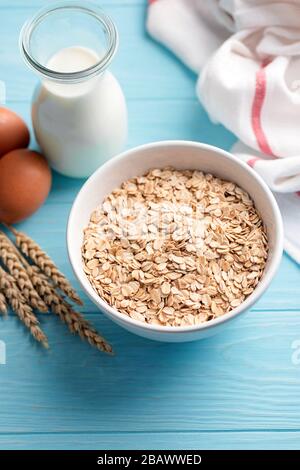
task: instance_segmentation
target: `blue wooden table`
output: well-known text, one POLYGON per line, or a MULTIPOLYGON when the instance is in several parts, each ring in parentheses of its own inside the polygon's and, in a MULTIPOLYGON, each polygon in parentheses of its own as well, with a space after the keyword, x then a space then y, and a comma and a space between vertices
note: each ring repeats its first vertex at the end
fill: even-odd
MULTIPOLYGON (((0 322, 0 339, 7 344, 7 364, 0 366, 0 448, 21 449, 155 448, 172 449, 233 449, 248 448, 287 449, 300 448, 300 355, 297 350, 300 346, 300 269, 292 260, 284 256, 279 272, 268 291, 254 308, 220 335, 208 340, 186 344, 161 344, 145 340, 124 331, 106 318, 85 298, 84 313, 113 344, 117 355, 113 358, 103 355, 69 334, 64 326, 52 315, 40 315, 42 326, 49 338, 52 349, 44 351, 32 341, 13 313, 0 322)), ((103 0, 102 5, 117 23, 120 34, 120 50, 112 66, 123 87, 128 101, 130 128, 128 147, 155 140, 170 139, 190 139, 203 141, 229 149, 235 138, 220 126, 212 125, 195 97, 195 76, 184 68, 174 57, 147 36, 144 29, 146 6, 144 0, 103 0)), ((0 0, 0 79, 6 84, 7 106, 18 112, 30 123, 30 100, 36 78, 21 61, 18 50, 18 35, 21 25, 36 9, 50 1, 32 0, 0 0)), ((53 188, 45 206, 19 227, 38 241, 76 285, 67 257, 65 241, 66 222, 72 202, 83 182, 54 175, 53 188)))

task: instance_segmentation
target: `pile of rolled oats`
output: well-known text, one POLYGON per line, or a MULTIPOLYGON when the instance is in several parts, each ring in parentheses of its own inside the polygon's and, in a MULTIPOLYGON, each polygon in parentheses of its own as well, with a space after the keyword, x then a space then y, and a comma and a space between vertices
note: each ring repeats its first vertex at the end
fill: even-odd
POLYGON ((176 327, 202 323, 222 315, 241 304, 254 290, 263 273, 268 253, 267 237, 263 223, 248 194, 235 184, 198 171, 180 171, 167 168, 150 170, 147 174, 128 180, 108 195, 100 206, 92 213, 89 224, 85 230, 82 251, 84 270, 95 291, 110 305, 133 319, 151 324, 176 327))

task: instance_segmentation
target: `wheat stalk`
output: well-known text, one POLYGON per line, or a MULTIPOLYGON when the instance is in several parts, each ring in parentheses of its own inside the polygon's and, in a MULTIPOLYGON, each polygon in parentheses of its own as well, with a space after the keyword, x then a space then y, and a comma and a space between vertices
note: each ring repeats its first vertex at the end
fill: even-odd
POLYGON ((67 296, 73 301, 78 304, 82 306, 82 302, 78 295, 64 275, 58 270, 54 263, 51 259, 41 248, 37 243, 24 233, 16 230, 12 227, 8 227, 14 234, 16 238, 16 245, 25 256, 33 261, 47 277, 49 277, 56 286, 67 296))
POLYGON ((48 311, 48 307, 54 313, 66 324, 71 332, 78 335, 90 344, 98 349, 107 353, 112 354, 112 348, 106 341, 79 312, 75 311, 71 305, 55 290, 55 286, 62 290, 71 299, 78 303, 82 303, 77 294, 62 273, 60 273, 52 261, 31 238, 11 227, 7 227, 16 236, 16 244, 20 251, 20 253, 10 240, 4 233, 0 232, 0 256, 2 256, 4 263, 15 277, 16 275, 16 280, 0 267, 0 287, 4 292, 9 302, 21 319, 30 330, 34 337, 48 347, 47 339, 39 326, 39 322, 34 315, 30 306, 26 305, 26 300, 18 288, 23 289, 26 284, 24 278, 29 280, 33 290, 41 300, 48 311), (36 264, 31 265, 26 258, 28 258, 36 264), (26 274, 24 277, 24 270, 26 274))
POLYGON ((49 310, 46 305, 40 297, 34 288, 25 268, 20 260, 19 254, 16 248, 8 237, 4 233, 0 231, 0 256, 3 263, 7 268, 9 272, 14 278, 24 297, 30 305, 33 308, 45 313, 49 310))
POLYGON ((3 313, 1 314, 6 315, 7 313, 7 305, 5 296, 1 291, 0 294, 0 313, 3 313))
POLYGON ((62 322, 66 323, 69 329, 72 333, 77 334, 84 340, 88 341, 91 345, 104 352, 112 354, 112 348, 103 337, 99 335, 97 331, 92 326, 79 312, 75 311, 69 303, 58 294, 53 286, 49 282, 46 276, 41 272, 37 266, 30 266, 29 264, 27 268, 33 284, 39 294, 52 312, 59 316, 62 322))
POLYGON ((26 300, 18 288, 17 284, 13 277, 2 268, 0 266, 0 287, 1 291, 5 293, 5 296, 13 309, 23 323, 30 331, 33 337, 39 342, 46 348, 48 348, 48 342, 47 338, 44 333, 41 329, 39 325, 39 321, 34 314, 30 306, 26 304, 26 300))

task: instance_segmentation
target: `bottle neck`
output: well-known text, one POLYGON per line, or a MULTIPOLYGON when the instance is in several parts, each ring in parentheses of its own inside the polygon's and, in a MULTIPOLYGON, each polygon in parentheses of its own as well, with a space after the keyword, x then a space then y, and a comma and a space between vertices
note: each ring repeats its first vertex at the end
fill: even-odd
POLYGON ((61 2, 52 7, 43 9, 23 26, 20 36, 20 49, 26 64, 45 79, 52 80, 58 83, 79 83, 101 75, 107 68, 111 62, 118 46, 118 36, 116 28, 112 20, 99 9, 93 5, 86 3, 82 7, 82 2, 61 2))
POLYGON ((48 61, 46 67, 57 74, 60 74, 60 80, 54 80, 49 78, 49 74, 43 74, 43 80, 49 80, 66 85, 74 85, 94 81, 100 78, 104 73, 106 69, 101 71, 98 70, 97 73, 92 73, 79 80, 74 81, 70 74, 76 74, 80 75, 82 72, 93 68, 101 61, 101 57, 92 49, 79 46, 64 48, 55 53, 48 61))

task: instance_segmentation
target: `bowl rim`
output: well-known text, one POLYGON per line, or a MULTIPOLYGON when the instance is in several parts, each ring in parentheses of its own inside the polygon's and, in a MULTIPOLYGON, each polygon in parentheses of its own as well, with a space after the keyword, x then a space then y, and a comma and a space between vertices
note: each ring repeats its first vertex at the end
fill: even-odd
POLYGON ((87 296, 91 299, 93 303, 109 316, 115 318, 119 324, 124 323, 138 329, 160 333, 178 334, 183 333, 193 333, 210 329, 233 319, 243 312, 249 310, 259 299, 269 286, 279 266, 281 260, 283 249, 283 224, 280 211, 274 196, 265 182, 250 166, 227 151, 212 145, 195 141, 185 140, 164 140, 162 141, 156 141, 130 148, 110 159, 97 169, 86 181, 82 186, 74 200, 68 218, 66 236, 68 254, 71 265, 76 277, 87 296), (91 182, 98 179, 102 172, 122 160, 127 158, 131 154, 151 148, 169 147, 167 146, 182 146, 195 147, 199 149, 206 150, 219 154, 241 166, 253 177, 262 188, 271 205, 274 217, 275 227, 277 234, 276 242, 274 246, 272 259, 264 276, 259 282, 253 292, 239 306, 234 308, 227 313, 219 317, 200 324, 174 327, 155 325, 140 322, 120 312, 115 308, 111 306, 99 296, 90 284, 91 289, 89 293, 83 281, 84 271, 81 272, 82 266, 79 267, 72 249, 72 241, 71 243, 73 220, 76 214, 79 201, 84 194, 91 182))

